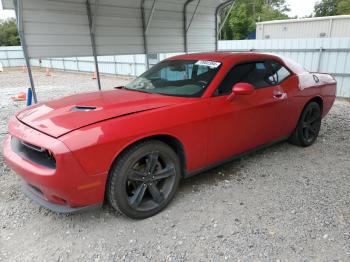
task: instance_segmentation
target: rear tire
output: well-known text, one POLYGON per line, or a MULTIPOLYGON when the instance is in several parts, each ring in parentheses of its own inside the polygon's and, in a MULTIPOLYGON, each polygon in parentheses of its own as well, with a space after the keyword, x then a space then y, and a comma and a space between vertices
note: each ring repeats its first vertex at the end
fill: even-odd
POLYGON ((175 152, 166 144, 157 140, 149 140, 130 146, 117 160, 110 172, 106 190, 106 194, 108 201, 113 208, 131 218, 138 219, 143 219, 154 215, 164 209, 173 198, 176 192, 181 176, 180 162, 175 152))
POLYGON ((300 146, 305 147, 312 145, 316 140, 320 131, 322 114, 321 113, 321 109, 318 103, 314 102, 310 102, 304 109, 301 115, 298 123, 296 128, 293 133, 289 139, 290 143, 300 146))

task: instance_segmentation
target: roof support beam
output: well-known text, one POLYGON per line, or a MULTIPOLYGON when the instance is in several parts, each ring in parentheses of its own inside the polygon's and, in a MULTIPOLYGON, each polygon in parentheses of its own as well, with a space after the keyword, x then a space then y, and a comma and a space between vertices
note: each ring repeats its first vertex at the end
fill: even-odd
POLYGON ((147 71, 150 67, 150 66, 148 58, 148 48, 147 33, 150 21, 151 21, 150 19, 152 18, 155 10, 155 4, 156 0, 154 0, 152 7, 152 9, 147 24, 146 23, 145 5, 145 1, 147 0, 142 0, 141 3, 141 16, 142 22, 143 36, 144 52, 146 56, 146 63, 147 71))
POLYGON ((22 0, 13 0, 13 2, 15 9, 17 20, 17 26, 21 43, 25 60, 28 72, 28 74, 32 91, 34 103, 37 103, 37 96, 33 79, 29 55, 28 57, 28 53, 23 27, 23 5, 22 0))
POLYGON ((157 0, 153 0, 152 9, 151 7, 151 12, 147 21, 146 27, 145 30, 145 34, 147 35, 148 30, 154 14, 156 4, 157 0))
POLYGON ((184 45, 184 49, 185 53, 188 53, 188 46, 187 27, 187 7, 190 3, 194 1, 195 0, 187 0, 184 5, 183 10, 183 29, 184 45))
POLYGON ((99 1, 100 0, 95 0, 95 4, 94 7, 95 7, 94 11, 94 15, 92 16, 90 1, 91 0, 86 0, 86 5, 88 18, 89 24, 90 35, 92 51, 94 59, 95 67, 98 89, 101 90, 101 84, 99 70, 97 55, 96 48, 95 36, 96 20, 97 12, 99 1))
POLYGON ((184 5, 183 12, 183 23, 184 49, 185 52, 188 53, 188 32, 190 28, 195 16, 199 5, 201 0, 198 0, 198 1, 193 12, 189 23, 187 25, 187 8, 190 3, 194 1, 195 0, 187 0, 184 5))
POLYGON ((233 8, 235 3, 235 1, 233 1, 226 15, 225 16, 223 21, 222 21, 218 31, 219 36, 220 35, 223 28, 233 8))
POLYGON ((201 0, 198 0, 198 1, 192 15, 189 23, 186 29, 186 33, 188 32, 190 28, 196 13, 201 0))
POLYGON ((221 33, 222 29, 226 22, 233 8, 236 1, 234 0, 228 0, 220 4, 216 9, 215 19, 216 35, 216 51, 218 51, 218 45, 219 37, 221 33), (219 24, 218 17, 221 10, 231 4, 230 8, 220 26, 219 28, 219 24))

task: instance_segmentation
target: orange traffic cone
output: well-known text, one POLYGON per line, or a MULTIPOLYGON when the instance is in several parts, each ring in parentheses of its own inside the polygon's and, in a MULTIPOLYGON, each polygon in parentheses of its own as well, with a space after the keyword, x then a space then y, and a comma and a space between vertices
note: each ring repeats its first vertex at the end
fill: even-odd
POLYGON ((92 79, 97 79, 97 76, 96 71, 94 71, 92 79))
POLYGON ((48 67, 46 67, 45 72, 46 72, 46 76, 51 76, 51 73, 48 67))
POLYGON ((22 67, 22 72, 25 73, 27 72, 27 68, 24 64, 22 67))
POLYGON ((24 92, 20 92, 18 95, 11 97, 14 101, 25 101, 26 99, 26 93, 24 92))

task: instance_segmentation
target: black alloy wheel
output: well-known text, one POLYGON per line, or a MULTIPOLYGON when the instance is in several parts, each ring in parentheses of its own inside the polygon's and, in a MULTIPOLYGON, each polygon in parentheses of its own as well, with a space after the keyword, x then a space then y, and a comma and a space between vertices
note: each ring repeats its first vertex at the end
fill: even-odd
POLYGON ((320 131, 321 123, 322 116, 321 109, 318 103, 314 102, 310 102, 305 108, 300 118, 297 126, 295 130, 290 139, 291 143, 305 147, 312 145, 316 140, 320 131))
POLYGON ((178 158, 175 152, 167 145, 159 141, 151 140, 133 146, 124 153, 114 166, 110 175, 107 187, 107 197, 110 203, 115 209, 119 210, 126 215, 133 218, 145 218, 153 215, 159 212, 168 204, 175 194, 180 178, 180 167, 178 158))

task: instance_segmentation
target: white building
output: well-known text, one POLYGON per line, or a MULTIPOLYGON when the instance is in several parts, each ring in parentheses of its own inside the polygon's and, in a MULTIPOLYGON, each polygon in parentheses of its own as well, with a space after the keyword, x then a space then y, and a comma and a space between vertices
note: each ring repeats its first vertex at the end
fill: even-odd
POLYGON ((318 38, 345 37, 350 37, 350 15, 345 15, 343 16, 335 16, 299 19, 281 20, 262 22, 256 24, 256 39, 285 39, 318 38))

